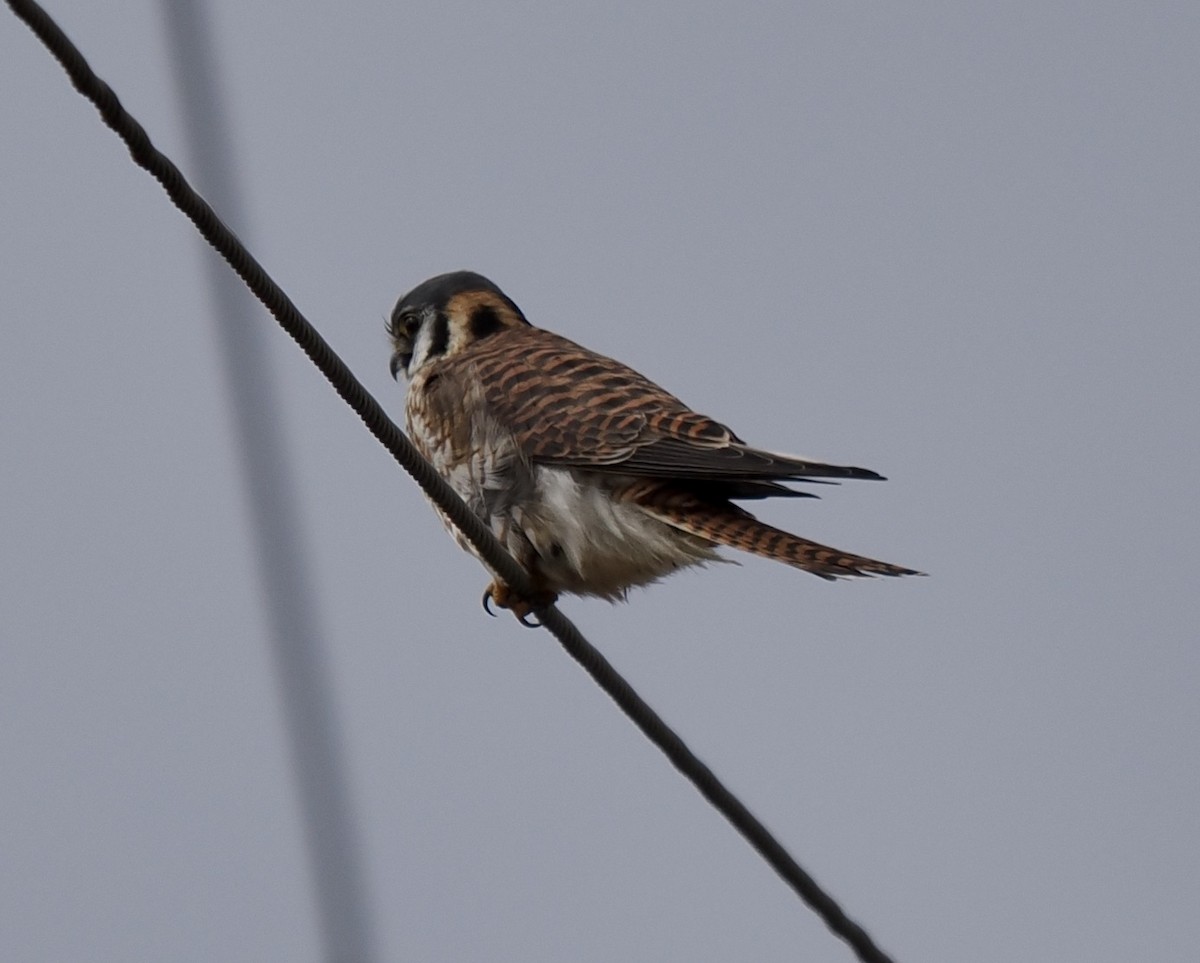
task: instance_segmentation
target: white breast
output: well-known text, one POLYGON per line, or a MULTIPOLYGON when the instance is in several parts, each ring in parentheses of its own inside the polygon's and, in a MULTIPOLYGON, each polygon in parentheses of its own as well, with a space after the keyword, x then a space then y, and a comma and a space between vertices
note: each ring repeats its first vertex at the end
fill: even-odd
POLYGON ((627 588, 648 584, 683 567, 720 560, 713 546, 652 518, 634 504, 613 500, 610 476, 539 465, 535 470, 533 497, 524 505, 514 507, 513 520, 537 551, 539 568, 558 590, 613 599, 623 597, 627 588))

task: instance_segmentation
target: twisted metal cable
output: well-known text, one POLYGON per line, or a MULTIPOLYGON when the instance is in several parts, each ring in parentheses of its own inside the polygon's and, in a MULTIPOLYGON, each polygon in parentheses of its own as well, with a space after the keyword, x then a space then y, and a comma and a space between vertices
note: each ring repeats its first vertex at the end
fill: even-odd
MULTIPOLYGON (((76 89, 97 107, 105 123, 125 142, 135 162, 156 178, 179 208, 302 349, 373 434, 455 524, 492 569, 519 594, 533 594, 528 574, 502 547, 491 532, 417 450, 311 324, 201 196, 188 183, 177 167, 154 147, 145 129, 124 109, 114 91, 92 71, 81 53, 35 0, 5 0, 17 16, 24 21, 63 66, 76 89)), ((772 834, 692 751, 554 605, 537 610, 538 619, 639 728, 695 786, 838 937, 844 940, 864 963, 894 963, 793 858, 772 834)))

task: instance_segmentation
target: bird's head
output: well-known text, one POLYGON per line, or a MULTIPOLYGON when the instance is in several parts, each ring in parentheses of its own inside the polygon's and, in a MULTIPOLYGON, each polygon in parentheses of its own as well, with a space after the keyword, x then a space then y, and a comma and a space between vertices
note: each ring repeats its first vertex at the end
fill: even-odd
POLYGON ((494 283, 474 272, 460 271, 437 276, 425 281, 399 299, 386 326, 393 347, 390 368, 395 379, 402 370, 409 380, 424 366, 440 358, 452 357, 478 341, 509 328, 529 325, 520 309, 494 283))

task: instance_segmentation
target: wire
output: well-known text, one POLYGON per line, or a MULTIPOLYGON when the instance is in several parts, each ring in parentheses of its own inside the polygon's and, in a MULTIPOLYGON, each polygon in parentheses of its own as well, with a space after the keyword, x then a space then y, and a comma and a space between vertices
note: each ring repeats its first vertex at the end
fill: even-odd
MULTIPOLYGON (((334 963, 371 963, 377 958, 360 837, 354 815, 319 608, 293 480, 267 338, 273 335, 254 299, 206 244, 200 247, 212 302, 212 318, 231 407, 234 448, 240 465, 265 619, 265 633, 279 694, 312 885, 318 937, 323 948, 321 959, 334 963)), ((183 117, 186 142, 199 183, 234 223, 245 224, 245 211, 235 171, 233 138, 223 108, 207 0, 161 0, 160 7, 183 117)))
MULTIPOLYGON (((97 107, 103 119, 127 145, 135 162, 159 180, 173 201, 262 302, 384 446, 463 533, 484 560, 517 594, 533 594, 528 574, 500 545, 491 532, 419 453, 326 342, 203 199, 192 189, 176 166, 153 146, 145 130, 121 105, 113 90, 95 75, 80 52, 35 0, 7 0, 8 4, 62 64, 76 89, 97 107)), ((848 943, 863 963, 893 963, 860 926, 853 922, 761 823, 667 725, 558 609, 551 605, 535 612, 542 623, 629 717, 718 810, 835 934, 848 943)))

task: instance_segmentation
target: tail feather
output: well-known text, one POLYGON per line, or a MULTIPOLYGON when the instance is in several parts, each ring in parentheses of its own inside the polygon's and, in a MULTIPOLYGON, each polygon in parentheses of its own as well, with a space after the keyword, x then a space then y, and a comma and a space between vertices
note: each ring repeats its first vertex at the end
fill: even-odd
POLYGON ((751 514, 732 504, 708 501, 688 492, 666 491, 661 488, 631 492, 633 499, 652 516, 675 528, 712 542, 785 563, 828 580, 857 577, 925 575, 919 571, 846 552, 799 537, 760 521, 751 514))

